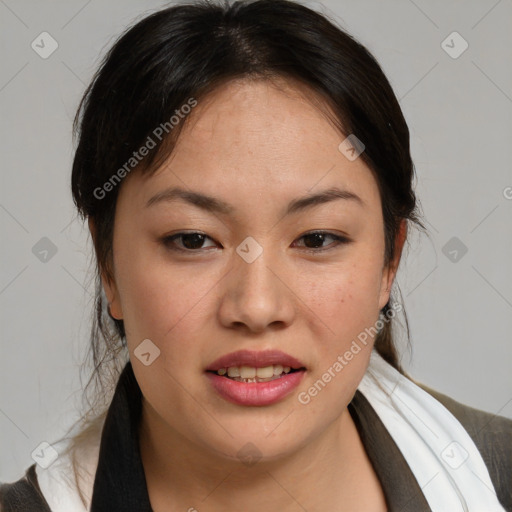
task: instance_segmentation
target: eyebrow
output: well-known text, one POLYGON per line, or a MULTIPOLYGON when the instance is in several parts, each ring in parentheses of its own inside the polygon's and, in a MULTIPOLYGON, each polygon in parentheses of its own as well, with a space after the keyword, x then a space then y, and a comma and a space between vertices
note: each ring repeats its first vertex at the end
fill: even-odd
MULTIPOLYGON (((162 191, 151 197, 146 203, 146 207, 150 207, 158 203, 182 200, 202 209, 214 213, 228 215, 234 212, 235 208, 228 203, 217 198, 197 192, 186 190, 178 187, 174 187, 162 191)), ((361 206, 364 206, 364 202, 356 193, 336 187, 332 187, 318 193, 305 196, 292 200, 286 208, 285 215, 291 215, 318 205, 341 199, 353 201, 361 206)))

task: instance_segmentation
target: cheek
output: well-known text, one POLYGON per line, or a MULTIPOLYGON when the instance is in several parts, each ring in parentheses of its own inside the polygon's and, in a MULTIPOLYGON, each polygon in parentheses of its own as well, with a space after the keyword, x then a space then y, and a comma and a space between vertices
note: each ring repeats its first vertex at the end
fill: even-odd
POLYGON ((204 326, 205 318, 211 318, 216 284, 221 280, 223 273, 222 269, 208 265, 181 265, 171 264, 165 257, 155 256, 154 252, 138 249, 127 251, 124 257, 116 262, 116 271, 128 346, 131 354, 142 340, 149 339, 158 346, 169 367, 181 368, 186 365, 190 368, 192 361, 200 361, 196 353, 202 349, 193 341, 204 338, 204 326))
POLYGON ((334 331, 337 340, 346 340, 350 336, 355 334, 370 323, 375 322, 379 313, 379 302, 382 273, 380 262, 370 258, 358 257, 329 269, 324 269, 317 273, 307 275, 301 282, 301 293, 308 305, 319 317, 330 331, 334 331))
POLYGON ((160 271, 155 267, 145 272, 141 272, 134 268, 125 284, 120 292, 123 300, 123 312, 128 331, 137 333, 147 337, 151 335, 156 338, 160 338, 175 331, 188 316, 193 314, 194 306, 197 302, 199 297, 205 294, 204 288, 206 283, 197 283, 191 282, 190 276, 183 276, 178 270, 171 274, 160 271))
POLYGON ((322 417, 324 422, 334 421, 350 401, 366 370, 373 346, 375 330, 373 329, 379 317, 379 296, 381 277, 380 260, 365 259, 361 257, 327 275, 318 275, 315 280, 310 282, 309 305, 321 319, 324 328, 315 337, 318 341, 315 346, 316 359, 309 376, 297 392, 297 402, 313 417, 322 417))

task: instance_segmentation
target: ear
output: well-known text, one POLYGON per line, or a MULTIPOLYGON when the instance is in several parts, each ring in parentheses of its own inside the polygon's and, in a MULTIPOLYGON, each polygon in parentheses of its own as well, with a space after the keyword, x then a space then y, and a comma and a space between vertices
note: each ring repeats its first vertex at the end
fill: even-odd
POLYGON ((394 281, 398 268, 404 244, 407 237, 407 220, 402 218, 395 242, 395 247, 393 259, 384 269, 382 279, 380 292, 379 309, 383 308, 389 300, 392 285, 394 281))
MULTIPOLYGON (((109 276, 103 268, 100 277, 101 277, 102 285, 109 304, 110 304, 110 315, 116 319, 121 320, 123 319, 122 310, 117 287, 115 281, 114 276, 109 276)), ((88 223, 89 229, 95 246, 96 248, 96 227, 93 219, 89 216, 88 223)))

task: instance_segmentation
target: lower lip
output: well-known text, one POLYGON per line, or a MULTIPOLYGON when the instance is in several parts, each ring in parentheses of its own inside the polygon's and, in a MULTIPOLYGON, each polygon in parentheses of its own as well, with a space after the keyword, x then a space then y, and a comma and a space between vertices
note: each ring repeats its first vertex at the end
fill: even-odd
POLYGON ((261 406, 270 405, 280 401, 293 391, 299 384, 303 377, 305 370, 301 370, 287 374, 277 379, 271 381, 265 382, 246 383, 233 380, 208 371, 207 375, 213 387, 222 397, 231 402, 239 405, 250 406, 261 406))

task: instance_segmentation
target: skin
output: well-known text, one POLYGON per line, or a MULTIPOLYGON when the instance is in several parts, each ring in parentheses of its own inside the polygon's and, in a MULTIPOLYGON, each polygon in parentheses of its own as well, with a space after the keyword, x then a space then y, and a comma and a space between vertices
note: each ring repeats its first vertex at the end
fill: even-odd
MULTIPOLYGON (((388 299, 405 236, 403 223, 394 259, 389 266, 384 266, 384 230, 379 191, 373 175, 360 157, 351 162, 337 149, 344 137, 311 101, 312 93, 299 84, 236 80, 211 93, 190 113, 171 158, 152 175, 130 174, 121 185, 115 215, 112 276, 101 276, 113 316, 124 320, 133 369, 143 394, 140 446, 152 508, 157 512, 168 510, 229 511, 284 511, 357 510, 374 511, 387 510, 382 490, 347 408, 367 368, 373 340, 306 406, 298 402, 298 394, 308 389, 349 347, 358 334, 374 324, 388 299), (215 393, 205 374, 206 366, 222 355, 244 348, 254 350, 279 349, 301 360, 307 371, 298 389, 276 404, 252 408, 231 403, 215 393), (229 214, 211 213, 179 199, 145 206, 149 198, 173 185, 210 195, 229 203, 235 211, 229 214), (356 193, 363 202, 340 198, 285 217, 283 212, 290 201, 334 186, 356 193), (187 252, 174 251, 162 238, 187 230, 207 234, 203 244, 187 252), (160 356, 146 367, 133 353, 143 339, 150 339, 160 350, 160 356), (235 250, 250 235, 264 250, 254 262, 246 263, 235 250), (328 236, 308 250, 304 236, 315 229, 349 237, 345 245, 328 236), (262 458, 251 467, 241 463, 236 453, 249 442, 256 446, 262 458)), ((180 238, 173 245, 184 248, 180 238)))

